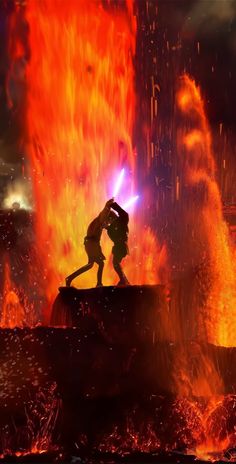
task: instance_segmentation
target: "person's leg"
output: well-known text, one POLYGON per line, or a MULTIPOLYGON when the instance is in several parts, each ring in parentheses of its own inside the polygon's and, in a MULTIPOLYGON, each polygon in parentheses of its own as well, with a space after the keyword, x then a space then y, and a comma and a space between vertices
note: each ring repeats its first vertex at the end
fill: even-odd
POLYGON ((103 286, 102 282, 102 278, 104 266, 104 261, 101 259, 97 261, 98 266, 97 279, 97 287, 103 286))
POLYGON ((118 275, 120 280, 118 283, 118 285, 129 285, 129 284, 128 280, 123 271, 120 263, 121 263, 122 258, 120 258, 115 255, 113 255, 113 266, 115 270, 118 275))
POLYGON ((88 264, 83 266, 70 275, 65 279, 66 283, 66 285, 68 288, 71 284, 72 280, 73 280, 81 274, 87 271, 93 267, 94 261, 89 261, 88 264))

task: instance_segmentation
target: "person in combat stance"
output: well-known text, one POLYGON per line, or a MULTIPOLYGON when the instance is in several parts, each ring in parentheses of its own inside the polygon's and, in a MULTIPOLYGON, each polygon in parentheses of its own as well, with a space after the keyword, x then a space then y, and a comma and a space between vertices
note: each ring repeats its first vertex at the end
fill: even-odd
POLYGON ((83 273, 87 271, 93 267, 94 263, 98 264, 97 281, 97 287, 102 286, 102 277, 105 257, 102 251, 100 243, 103 228, 107 227, 107 222, 109 217, 111 204, 115 203, 113 198, 106 202, 104 209, 100 213, 89 225, 87 230, 87 234, 84 239, 85 250, 87 254, 88 258, 88 264, 84 265, 74 272, 68 276, 65 280, 67 287, 70 287, 72 281, 77 277, 83 273))
POLYGON ((112 202, 114 203, 110 204, 111 210, 108 216, 108 224, 106 227, 109 238, 113 241, 114 245, 112 249, 113 259, 113 266, 120 279, 117 286, 130 285, 129 282, 122 269, 121 264, 122 259, 128 254, 128 235, 129 231, 128 227, 129 217, 128 213, 124 210, 116 202, 112 202))

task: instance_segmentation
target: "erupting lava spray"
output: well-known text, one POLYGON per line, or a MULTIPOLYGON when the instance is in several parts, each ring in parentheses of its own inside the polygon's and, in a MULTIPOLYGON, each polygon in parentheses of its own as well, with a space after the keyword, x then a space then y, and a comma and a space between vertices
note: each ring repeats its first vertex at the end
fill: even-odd
POLYGON ((2 305, 2 312, 0 322, 0 327, 9 328, 19 327, 23 328, 25 317, 25 312, 24 308, 20 302, 19 297, 15 291, 12 284, 10 276, 10 270, 9 261, 5 259, 5 268, 3 296, 2 305))
MULTIPOLYGON (((114 173, 125 167, 130 177, 127 187, 126 198, 134 193, 135 163, 131 140, 135 108, 133 58, 135 47, 135 39, 136 23, 134 18, 132 0, 121 6, 106 2, 78 0, 52 0, 36 2, 28 1, 26 11, 26 18, 29 25, 29 43, 31 55, 27 70, 27 119, 29 139, 29 147, 35 196, 35 204, 37 219, 37 244, 45 270, 47 296, 50 301, 55 294, 59 283, 63 282, 65 277, 86 262, 86 255, 83 248, 83 240, 89 222, 100 212, 108 198, 108 186, 114 173)), ((150 257, 150 248, 155 246, 155 240, 149 229, 143 233, 133 226, 131 220, 130 254, 132 254, 132 263, 127 259, 126 272, 132 283, 152 283, 156 281, 154 259, 150 257), (140 247, 135 247, 136 233, 140 238, 140 247)), ((80 286, 94 286, 95 276, 90 272, 80 277, 80 286)), ((110 264, 105 272, 104 280, 105 284, 114 284, 115 277, 110 264)), ((103 243, 104 254, 109 257, 111 244, 103 243)))
POLYGON ((193 80, 185 75, 179 79, 175 104, 175 132, 177 163, 177 172, 179 179, 179 194, 170 216, 169 231, 169 241, 167 245, 170 273, 170 281, 173 277, 173 269, 177 270, 178 280, 170 284, 171 290, 170 313, 163 316, 163 331, 166 337, 176 342, 173 364, 173 391, 177 396, 177 410, 186 421, 195 441, 194 452, 197 456, 207 458, 213 454, 218 455, 226 449, 234 438, 233 434, 229 437, 223 429, 223 405, 233 403, 234 398, 225 396, 225 386, 209 348, 209 343, 228 347, 236 344, 236 292, 235 267, 227 227, 223 219, 220 193, 216 180, 215 166, 211 143, 211 136, 200 91, 193 80), (195 422, 197 416, 201 425, 201 434, 195 422))
POLYGON ((198 335, 213 344, 227 346, 235 346, 236 342, 236 281, 235 266, 226 224, 223 218, 221 198, 216 180, 214 159, 211 146, 211 137, 200 92, 193 81, 186 75, 180 79, 180 85, 177 95, 177 105, 181 123, 177 129, 177 147, 182 187, 182 214, 181 218, 186 228, 186 240, 184 246, 187 252, 191 254, 191 259, 198 255, 197 271, 200 284, 201 301, 197 310, 198 328, 198 335))
POLYGON ((176 284, 171 287, 171 312, 163 316, 163 333, 170 339, 180 341, 184 339, 190 339, 222 346, 235 346, 236 340, 236 274, 233 250, 231 246, 228 230, 223 217, 221 197, 216 179, 216 172, 210 132, 200 91, 193 80, 186 75, 179 78, 175 101, 174 132, 176 156, 176 169, 179 181, 178 188, 178 198, 173 207, 169 212, 167 239, 166 244, 168 259, 169 281, 176 280, 176 284))

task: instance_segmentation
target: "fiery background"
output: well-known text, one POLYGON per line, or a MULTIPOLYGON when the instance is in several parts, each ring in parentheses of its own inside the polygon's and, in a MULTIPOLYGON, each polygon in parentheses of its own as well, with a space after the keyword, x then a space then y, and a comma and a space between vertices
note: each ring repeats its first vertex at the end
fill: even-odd
MULTIPOLYGON (((111 195, 113 181, 122 167, 127 172, 122 195, 140 194, 140 200, 130 215, 130 255, 126 260, 125 271, 132 284, 165 284, 168 309, 163 315, 158 329, 159 339, 176 343, 172 375, 174 393, 179 398, 188 398, 189 404, 178 403, 176 409, 183 409, 188 423, 197 415, 206 435, 210 430, 212 417, 227 400, 223 381, 215 367, 211 354, 196 344, 194 359, 200 362, 193 368, 184 342, 189 339, 222 347, 234 347, 236 342, 236 295, 235 242, 236 209, 235 170, 235 133, 234 110, 236 103, 234 59, 236 52, 236 4, 230 0, 200 0, 182 1, 148 0, 144 1, 50 0, 9 1, 1 3, 1 83, 0 145, 2 217, 10 215, 10 226, 19 216, 17 231, 4 229, 1 237, 9 236, 1 245, 3 252, 1 267, 2 307, 1 326, 10 328, 49 322, 52 302, 67 275, 86 261, 83 242, 88 223, 97 215, 111 195), (29 222, 27 232, 23 228, 16 203, 28 211, 29 222), (196 396, 210 398, 205 410, 194 400, 196 396)), ((197 435, 195 453, 204 458, 211 452, 223 450, 231 444, 231 438, 216 435, 207 440, 197 435)), ((110 260, 111 245, 104 237, 102 244, 107 260, 104 285, 116 284, 110 260)), ((77 284, 82 287, 94 286, 95 276, 92 272, 78 278, 77 284)))
MULTIPOLYGON (((2 177, 2 203, 4 208, 21 197, 21 205, 35 210, 35 244, 37 259, 31 265, 36 284, 47 299, 44 315, 48 320, 51 304, 59 285, 63 284, 64 278, 87 259, 82 245, 88 223, 102 208, 106 200, 111 194, 113 181, 121 166, 128 170, 124 188, 127 197, 137 190, 140 194, 140 202, 131 214, 130 254, 124 266, 133 284, 166 282, 201 264, 203 257, 196 251, 195 242, 188 240, 188 248, 181 244, 180 229, 172 230, 176 212, 181 208, 183 228, 186 238, 193 233, 195 224, 186 224, 184 192, 187 177, 183 172, 185 166, 180 159, 182 141, 177 128, 181 116, 182 131, 192 121, 175 112, 178 78, 185 74, 202 95, 203 127, 200 132, 196 121, 195 139, 186 139, 185 146, 192 151, 192 157, 198 156, 195 149, 203 130, 205 141, 202 150, 211 151, 212 174, 219 188, 218 211, 223 203, 234 204, 234 149, 233 111, 235 94, 233 87, 234 73, 231 64, 235 51, 235 2, 223 1, 218 9, 213 2, 198 1, 184 2, 168 2, 162 1, 128 2, 92 2, 88 5, 82 0, 78 3, 72 1, 66 6, 61 2, 4 2, 1 8, 2 39, 5 46, 2 50, 2 103, 1 107, 2 161, 5 171, 2 177), (15 190, 19 189, 13 197, 9 193, 15 190)), ((223 223, 209 236, 199 240, 206 252, 208 245, 214 250, 223 238, 219 228, 224 227, 223 223)), ((109 257, 111 246, 104 237, 103 246, 107 261, 104 280, 106 284, 116 283, 109 257)), ((93 286, 96 269, 79 278, 77 282, 81 287, 93 286)), ((223 267, 227 245, 215 258, 215 266, 223 267)), ((224 288, 220 291, 233 298, 232 291, 224 288)), ((221 285, 218 278, 213 278, 216 289, 221 285)), ((201 207, 192 196, 196 211, 201 207)), ((211 221, 209 213, 204 219, 211 221)), ((232 283, 234 270, 230 271, 232 283)), ((214 298, 219 299, 215 289, 214 298)))

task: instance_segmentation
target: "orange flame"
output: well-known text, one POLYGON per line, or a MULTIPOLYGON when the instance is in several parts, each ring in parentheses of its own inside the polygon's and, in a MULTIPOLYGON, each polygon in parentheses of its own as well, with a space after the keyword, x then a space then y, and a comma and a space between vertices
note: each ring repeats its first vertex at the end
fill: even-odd
POLYGON ((11 281, 10 274, 10 268, 9 263, 7 260, 5 263, 4 283, 3 296, 2 311, 0 323, 0 328, 13 328, 18 327, 22 328, 24 326, 25 312, 23 307, 20 302, 19 297, 15 290, 11 281))
MULTIPOLYGON (((28 2, 26 17, 30 27, 29 39, 31 52, 31 59, 27 69, 29 150, 31 161, 38 221, 37 226, 38 247, 44 264, 47 283, 46 293, 50 301, 54 297, 58 284, 63 282, 65 277, 87 261, 82 242, 89 222, 99 213, 108 197, 108 186, 112 177, 122 166, 127 166, 132 178, 127 189, 127 195, 131 195, 134 189, 136 170, 131 138, 133 125, 135 100, 133 83, 134 75, 132 59, 134 54, 136 25, 133 14, 133 2, 127 2, 126 9, 105 7, 102 2, 79 0, 28 2)), ((130 253, 132 257, 132 263, 127 259, 126 272, 132 283, 153 283, 156 279, 154 258, 150 264, 150 247, 155 247, 153 235, 150 230, 143 232, 131 223, 130 253), (139 243, 138 250, 136 247, 137 235, 139 243), (145 250, 145 255, 142 249, 142 242, 145 250)), ((95 275, 91 271, 80 277, 80 286, 93 286, 95 282, 95 275)), ((104 277, 105 284, 114 284, 114 273, 109 262, 104 277)), ((104 239, 103 245, 105 256, 110 254, 111 244, 104 239)))
POLYGON ((2 296, 2 307, 0 321, 0 328, 15 328, 32 327, 39 323, 38 312, 35 304, 31 302, 29 297, 30 295, 26 295, 25 290, 15 284, 11 277, 11 272, 9 259, 6 257, 4 261, 4 284, 2 296))
POLYGON ((226 451, 235 446, 235 434, 234 429, 235 425, 235 416, 233 411, 235 406, 235 399, 234 395, 229 395, 222 397, 220 396, 207 399, 195 399, 195 401, 190 401, 186 398, 176 400, 173 408, 174 412, 182 418, 182 427, 186 427, 190 434, 186 436, 187 453, 195 456, 199 459, 214 462, 222 461, 226 451))

